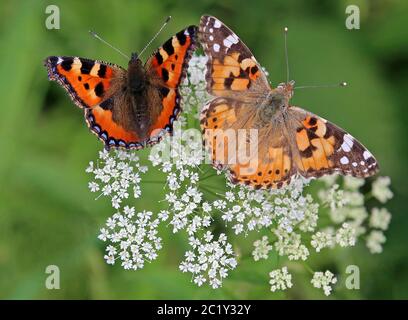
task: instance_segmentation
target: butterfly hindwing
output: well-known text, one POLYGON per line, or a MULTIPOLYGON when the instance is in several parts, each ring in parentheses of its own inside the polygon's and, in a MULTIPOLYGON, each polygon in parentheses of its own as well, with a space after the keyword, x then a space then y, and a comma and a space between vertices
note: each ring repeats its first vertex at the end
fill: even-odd
POLYGON ((208 57, 206 78, 207 82, 207 91, 213 95, 227 97, 233 97, 240 93, 246 93, 246 100, 251 97, 255 98, 263 94, 270 89, 270 87, 265 74, 247 46, 240 40, 238 36, 219 20, 211 16, 202 16, 199 28, 199 37, 207 57, 208 57))
POLYGON ((190 26, 182 30, 165 42, 147 61, 145 67, 148 75, 151 80, 156 80, 153 84, 176 89, 180 84, 186 75, 186 68, 196 45, 197 31, 197 26, 190 26))
POLYGON ((133 113, 130 101, 126 101, 126 96, 117 93, 115 95, 96 106, 85 110, 85 120, 92 133, 94 133, 105 145, 107 149, 113 148, 140 149, 144 147, 143 139, 137 134, 136 122, 133 113))
POLYGON ((300 174, 306 177, 318 177, 326 174, 339 173, 356 177, 363 178, 373 175, 379 170, 377 161, 371 153, 358 140, 342 129, 330 122, 303 109, 291 106, 289 109, 290 128, 296 131, 291 133, 296 142, 292 144, 293 148, 293 152, 299 155, 296 160, 296 165, 300 174))
POLYGON ((283 122, 264 124, 259 117, 255 106, 234 99, 224 98, 215 98, 204 107, 201 112, 201 127, 203 131, 204 142, 214 167, 221 169, 229 169, 231 182, 248 185, 258 189, 279 188, 289 183, 292 177, 296 172, 288 139, 284 132, 283 122))

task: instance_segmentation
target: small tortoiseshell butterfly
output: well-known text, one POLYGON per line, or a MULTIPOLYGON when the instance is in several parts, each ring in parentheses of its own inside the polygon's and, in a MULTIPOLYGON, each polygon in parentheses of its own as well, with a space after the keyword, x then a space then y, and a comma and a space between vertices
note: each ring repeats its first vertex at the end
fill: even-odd
MULTIPOLYGON (((377 161, 369 151, 353 137, 337 126, 322 118, 298 107, 289 104, 294 88, 294 81, 279 84, 275 89, 271 87, 263 70, 245 44, 226 26, 214 17, 202 15, 199 28, 199 39, 208 58, 206 79, 208 92, 216 97, 201 110, 201 126, 206 144, 210 150, 214 166, 221 168, 229 168, 232 182, 249 185, 258 188, 279 188, 289 183, 292 177, 299 174, 305 177, 317 177, 327 174, 338 173, 359 177, 367 177, 376 173, 378 169, 377 161), (258 129, 258 148, 256 165, 245 169, 245 174, 240 173, 246 164, 228 162, 225 146, 220 143, 222 132, 228 129, 258 129), (216 148, 220 146, 225 150, 221 152, 224 162, 217 159, 216 148)), ((248 151, 251 140, 247 138, 246 143, 237 144, 235 152, 239 154, 248 151)))
POLYGON ((50 80, 54 80, 64 87, 76 105, 84 109, 85 119, 90 129, 98 138, 104 142, 107 149, 114 147, 130 149, 140 149, 148 145, 152 145, 160 141, 164 133, 172 132, 173 124, 180 112, 180 97, 178 88, 185 76, 188 63, 196 44, 197 26, 191 26, 179 32, 167 41, 149 58, 144 66, 137 54, 133 53, 129 62, 127 70, 117 65, 100 61, 76 57, 54 56, 48 57, 45 62, 50 80))

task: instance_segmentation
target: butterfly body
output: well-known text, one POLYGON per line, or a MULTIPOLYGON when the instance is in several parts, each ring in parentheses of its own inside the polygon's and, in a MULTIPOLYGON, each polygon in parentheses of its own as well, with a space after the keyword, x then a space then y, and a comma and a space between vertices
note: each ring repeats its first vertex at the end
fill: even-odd
POLYGON ((191 26, 179 32, 167 41, 144 64, 136 53, 132 54, 127 70, 117 65, 101 61, 76 57, 54 56, 48 57, 45 62, 50 80, 55 80, 64 87, 76 105, 83 109, 86 122, 91 131, 103 141, 107 149, 112 148, 140 149, 159 142, 166 133, 172 133, 173 123, 177 118, 181 110, 180 103, 179 86, 185 76, 188 63, 196 44, 196 26, 191 26))
POLYGON ((327 174, 338 173, 360 177, 368 177, 378 172, 378 165, 373 155, 353 137, 342 129, 324 119, 305 110, 289 104, 294 92, 294 81, 279 84, 276 88, 271 87, 264 72, 251 52, 236 34, 215 17, 202 16, 199 28, 199 36, 208 60, 207 65, 207 91, 215 97, 202 109, 200 118, 205 142, 213 161, 214 167, 229 169, 232 182, 244 184, 257 188, 279 188, 289 183, 292 177, 300 175, 309 178, 317 177, 327 174), (225 144, 226 132, 237 131, 237 144, 225 144), (239 131, 247 132, 245 140, 239 141, 239 131), (255 153, 247 152, 255 145, 255 153), (254 130, 257 136, 250 136, 254 130))
POLYGON ((277 122, 281 122, 286 117, 288 109, 290 106, 289 101, 293 95, 293 89, 294 81, 291 81, 287 83, 281 83, 276 89, 272 89, 267 93, 265 97, 260 100, 258 107, 259 111, 259 121, 261 125, 267 125, 271 123, 277 122))
POLYGON ((141 140, 147 140, 149 134, 148 130, 151 124, 150 119, 151 119, 150 114, 149 102, 160 103, 160 101, 156 101, 154 96, 150 98, 148 95, 150 84, 142 61, 138 58, 137 54, 133 53, 128 65, 127 76, 126 80, 124 82, 122 91, 131 106, 131 112, 128 113, 128 118, 131 119, 131 127, 128 129, 135 131, 141 140))

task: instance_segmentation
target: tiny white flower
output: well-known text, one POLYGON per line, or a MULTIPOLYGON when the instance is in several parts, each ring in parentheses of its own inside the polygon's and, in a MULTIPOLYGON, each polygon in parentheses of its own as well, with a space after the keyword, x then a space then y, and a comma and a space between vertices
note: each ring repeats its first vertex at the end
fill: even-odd
POLYGON ((198 276, 194 278, 194 283, 196 283, 199 287, 204 283, 206 282, 206 278, 204 278, 201 274, 199 275, 198 276))
POLYGON ((94 182, 89 182, 88 186, 91 192, 94 192, 99 191, 100 187, 99 187, 98 183, 94 182))

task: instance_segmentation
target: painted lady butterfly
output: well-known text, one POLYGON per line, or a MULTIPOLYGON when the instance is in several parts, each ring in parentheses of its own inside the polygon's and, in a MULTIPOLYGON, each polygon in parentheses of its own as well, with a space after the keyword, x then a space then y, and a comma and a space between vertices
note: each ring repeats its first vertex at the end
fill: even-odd
POLYGON ((137 54, 133 53, 126 70, 117 65, 96 60, 91 60, 77 57, 51 56, 44 61, 48 71, 49 80, 54 80, 64 87, 76 105, 84 109, 85 119, 90 129, 98 138, 104 142, 107 149, 114 147, 130 149, 140 149, 148 145, 154 144, 160 141, 164 133, 172 132, 173 124, 180 112, 180 96, 178 88, 185 76, 188 63, 196 44, 197 26, 191 26, 179 32, 167 41, 150 57, 144 66, 137 54))
MULTIPOLYGON (((369 151, 353 137, 340 128, 326 120, 307 111, 289 104, 294 88, 294 82, 282 83, 275 88, 271 87, 264 72, 246 45, 226 26, 214 17, 202 15, 198 34, 208 60, 206 77, 207 91, 215 97, 201 110, 201 127, 203 131, 205 143, 209 149, 214 165, 219 168, 229 168, 232 182, 249 185, 258 188, 279 188, 289 183, 292 177, 298 174, 308 178, 337 173, 359 177, 369 177, 378 171, 377 161, 369 151), (223 134, 227 129, 256 129, 258 134, 257 141, 257 161, 244 163, 229 161, 223 134), (223 148, 222 161, 216 151, 219 147, 223 148)), ((250 144, 254 141, 246 136, 244 143, 237 143, 234 152, 239 155, 250 149, 250 144)))

